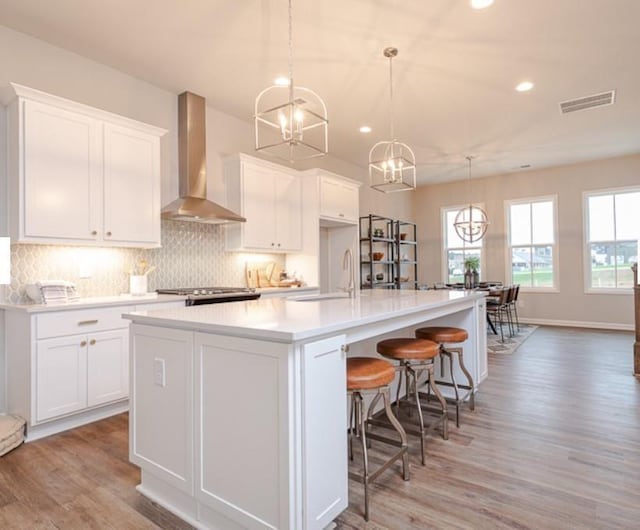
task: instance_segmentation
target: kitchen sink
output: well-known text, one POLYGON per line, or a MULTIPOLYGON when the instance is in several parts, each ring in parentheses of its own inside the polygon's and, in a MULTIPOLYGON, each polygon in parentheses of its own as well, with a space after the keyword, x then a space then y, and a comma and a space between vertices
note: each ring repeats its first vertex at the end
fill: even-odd
POLYGON ((288 297, 287 300, 292 301, 300 302, 313 301, 318 301, 340 299, 348 299, 349 297, 348 293, 344 292, 338 293, 330 293, 316 294, 296 296, 292 297, 288 297))

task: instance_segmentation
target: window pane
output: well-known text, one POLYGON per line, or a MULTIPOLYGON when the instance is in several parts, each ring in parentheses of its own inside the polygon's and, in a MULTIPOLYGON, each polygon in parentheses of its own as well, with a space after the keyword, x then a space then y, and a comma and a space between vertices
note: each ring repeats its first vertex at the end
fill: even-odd
POLYGON ((635 241, 618 242, 616 246, 617 280, 617 287, 622 288, 633 288, 633 278, 631 268, 631 264, 637 262, 638 247, 638 243, 635 241))
POLYGON ((597 196, 589 197, 588 202, 589 230, 589 241, 605 241, 614 239, 614 228, 613 223, 614 219, 613 210, 613 195, 606 195, 604 196, 597 196))
POLYGON ((533 268, 532 273, 532 278, 533 286, 538 287, 553 287, 554 283, 553 272, 553 246, 545 246, 543 247, 534 247, 532 258, 532 264, 533 268))
POLYGON ((532 287, 531 270, 531 252, 529 247, 514 247, 512 250, 512 263, 511 267, 512 283, 516 283, 526 287, 532 287))
POLYGON ((590 284, 592 288, 612 288, 616 286, 615 273, 615 263, 616 259, 615 252, 615 244, 591 244, 590 248, 591 262, 591 279, 590 284))
POLYGON ((616 235, 616 240, 636 240, 640 238, 640 191, 633 193, 628 193, 616 194, 615 199, 616 235))
POLYGON ((462 251, 457 250, 453 250, 448 252, 448 283, 464 282, 464 256, 462 251))
POLYGON ((510 227, 511 245, 522 245, 531 244, 530 204, 518 204, 510 206, 510 227))
POLYGON ((465 245, 463 241, 457 234, 454 227, 454 223, 458 210, 450 210, 446 212, 447 241, 447 248, 461 248, 465 245))
POLYGON ((532 203, 532 244, 549 244, 554 242, 554 216, 553 203, 550 201, 532 203))

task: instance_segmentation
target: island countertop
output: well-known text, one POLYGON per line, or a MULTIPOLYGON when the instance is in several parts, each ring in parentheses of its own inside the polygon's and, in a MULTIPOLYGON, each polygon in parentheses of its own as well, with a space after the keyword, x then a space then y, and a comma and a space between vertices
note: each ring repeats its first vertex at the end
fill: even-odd
POLYGON ((359 292, 355 298, 347 298, 343 293, 314 296, 301 296, 176 308, 163 310, 133 312, 123 316, 135 323, 258 339, 279 342, 294 342, 337 333, 357 326, 368 325, 421 312, 446 308, 449 312, 454 305, 466 306, 472 301, 485 297, 485 292, 440 290, 430 291, 408 290, 372 290, 359 292))

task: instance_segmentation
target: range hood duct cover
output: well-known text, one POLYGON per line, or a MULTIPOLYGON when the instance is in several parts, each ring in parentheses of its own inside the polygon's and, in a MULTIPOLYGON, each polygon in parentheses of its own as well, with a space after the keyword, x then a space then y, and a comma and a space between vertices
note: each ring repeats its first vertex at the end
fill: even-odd
POLYGON ((178 99, 178 144, 179 166, 179 192, 180 198, 167 205, 162 209, 161 216, 164 219, 188 221, 216 224, 236 222, 246 222, 245 218, 220 205, 206 199, 206 165, 205 98, 189 92, 183 92, 178 99))

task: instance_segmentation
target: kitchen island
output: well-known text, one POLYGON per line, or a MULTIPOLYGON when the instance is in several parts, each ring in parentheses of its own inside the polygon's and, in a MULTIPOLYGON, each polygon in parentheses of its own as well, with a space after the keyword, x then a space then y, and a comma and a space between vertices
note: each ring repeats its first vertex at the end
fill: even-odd
POLYGON ((338 295, 301 296, 133 313, 125 317, 131 319, 130 460, 141 467, 139 491, 198 528, 239 529, 243 528, 324 529, 347 505, 347 411, 345 366, 347 345, 350 355, 375 355, 371 345, 385 336, 407 336, 425 323, 463 326, 469 333, 464 356, 476 384, 486 377, 485 293, 457 291, 373 290, 359 293, 354 299, 338 295))

